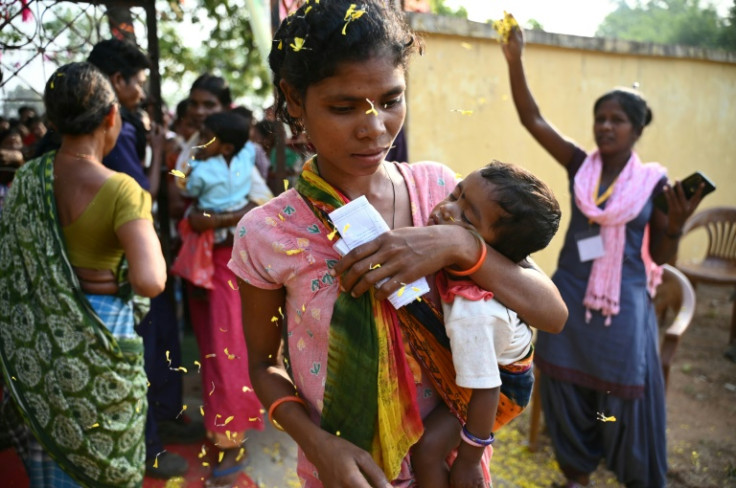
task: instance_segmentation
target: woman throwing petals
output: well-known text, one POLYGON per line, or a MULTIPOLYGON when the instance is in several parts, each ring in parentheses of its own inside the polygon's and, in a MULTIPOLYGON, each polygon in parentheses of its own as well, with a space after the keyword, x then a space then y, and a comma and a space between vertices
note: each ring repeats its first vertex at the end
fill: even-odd
POLYGON ((666 263, 675 254, 683 225, 701 201, 702 188, 688 201, 679 183, 668 187, 664 168, 656 163, 642 164, 633 147, 652 118, 651 111, 638 91, 616 88, 595 101, 593 130, 597 148, 589 154, 558 132, 543 118, 526 82, 522 61, 523 35, 517 26, 502 47, 508 64, 513 99, 522 124, 559 164, 567 170, 574 202, 569 226, 554 278, 571 314, 561 335, 539 334, 535 361, 544 373, 541 382, 542 405, 558 463, 569 487, 585 486, 602 457, 621 482, 628 486, 655 487, 666 485, 666 450, 664 388, 658 353, 658 328, 648 287, 656 285, 656 264, 666 263), (670 209, 667 214, 653 206, 653 197, 664 191, 670 209))

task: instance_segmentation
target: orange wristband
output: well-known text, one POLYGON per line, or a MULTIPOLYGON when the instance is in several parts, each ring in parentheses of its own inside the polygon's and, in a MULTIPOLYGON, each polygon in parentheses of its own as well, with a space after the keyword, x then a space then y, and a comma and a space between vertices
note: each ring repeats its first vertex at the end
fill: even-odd
POLYGON ((268 413, 269 419, 273 426, 279 430, 283 431, 284 429, 274 420, 273 415, 276 408, 283 403, 290 402, 296 402, 301 404, 306 407, 306 402, 300 397, 293 395, 282 397, 273 402, 269 408, 268 413))
POLYGON ((471 231, 471 232, 479 241, 481 248, 481 253, 476 263, 470 268, 466 270, 459 271, 448 268, 446 268, 446 271, 451 274, 457 276, 467 276, 471 275, 475 273, 480 269, 484 262, 486 258, 487 254, 487 247, 485 242, 482 238, 477 232, 471 231))

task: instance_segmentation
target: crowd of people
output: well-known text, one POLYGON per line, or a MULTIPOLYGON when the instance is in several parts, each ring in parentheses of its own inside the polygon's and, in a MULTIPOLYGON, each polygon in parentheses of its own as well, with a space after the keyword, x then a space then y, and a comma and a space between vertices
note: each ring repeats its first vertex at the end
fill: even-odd
POLYGON ((683 225, 701 201, 701 189, 689 200, 658 163, 642 163, 633 148, 653 116, 641 93, 618 88, 601 96, 592 107, 596 148, 588 152, 561 134, 543 117, 524 77, 522 32, 516 27, 503 45, 515 105, 522 125, 567 172, 573 203, 557 270, 550 280, 528 256, 546 247, 558 229, 562 212, 551 188, 522 167, 495 161, 462 178, 442 163, 406 163, 404 136, 406 73, 410 57, 424 48, 397 10, 377 0, 358 8, 347 0, 325 0, 304 5, 278 27, 269 59, 276 101, 260 122, 247 107, 236 106, 224 77, 202 73, 165 125, 153 124, 144 88, 150 61, 137 46, 114 38, 96 44, 85 61, 62 66, 46 81, 43 117, 26 107, 0 133, 0 361, 3 371, 0 440, 18 450, 34 486, 140 486, 144 475, 167 478, 187 472, 187 461, 162 447, 169 442, 199 442, 212 461, 207 487, 233 486, 247 456, 247 433, 270 421, 299 444, 297 472, 303 487, 490 487, 494 434, 526 408, 534 380, 532 362, 540 366, 542 406, 565 487, 586 486, 601 459, 627 487, 665 486, 667 470, 664 389, 657 351, 657 328, 651 298, 660 265, 674 256, 683 225), (346 253, 335 242, 350 236, 350 226, 336 226, 333 213, 363 197, 389 229, 346 253), (191 415, 182 401, 181 309, 197 340, 202 387, 201 415, 191 415), (387 298, 427 276, 430 292, 396 309, 387 298), (277 155, 277 139, 291 135, 286 154, 277 155), (668 214, 652 205, 654 196, 666 196, 668 214), (617 422, 599 422, 598 412, 617 417, 617 422))

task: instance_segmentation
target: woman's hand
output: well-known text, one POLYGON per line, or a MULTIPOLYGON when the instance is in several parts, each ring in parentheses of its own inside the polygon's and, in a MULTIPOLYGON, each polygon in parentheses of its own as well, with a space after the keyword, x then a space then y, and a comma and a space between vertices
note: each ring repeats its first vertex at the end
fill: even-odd
POLYGON ((148 140, 152 150, 154 154, 162 154, 167 141, 166 140, 166 129, 161 125, 157 123, 152 123, 151 128, 147 135, 148 140))
POLYGON ((387 488, 391 487, 382 470, 374 461, 369 453, 342 438, 324 432, 311 452, 304 452, 318 470, 320 480, 326 488, 387 488))
POLYGON ((520 60, 524 45, 524 41, 522 29, 516 25, 512 29, 507 43, 502 43, 501 47, 505 57, 509 63, 520 60))
MULTIPOLYGON (((381 469, 375 463, 370 454, 344 439, 328 433, 315 424, 304 406, 294 402, 285 402, 272 412, 276 420, 301 448, 307 457, 316 466, 321 481, 326 488, 385 488, 390 487, 381 469)), ((272 322, 272 317, 276 317, 285 308, 286 288, 271 290, 257 288, 238 278, 238 286, 241 298, 243 327, 248 351, 249 370, 253 388, 264 406, 272 405, 277 399, 294 394, 296 389, 279 358, 284 324, 280 321, 272 322)))
POLYGON ((704 184, 700 186, 691 198, 687 199, 684 190, 678 181, 672 186, 666 186, 663 190, 668 206, 668 211, 666 215, 656 207, 650 219, 650 254, 655 263, 661 265, 672 261, 676 255, 684 224, 697 208, 703 196, 704 184))
POLYGON ((424 227, 406 227, 387 232, 370 242, 356 248, 341 259, 332 271, 335 276, 340 276, 341 289, 358 297, 383 280, 389 279, 376 289, 376 299, 382 300, 401 287, 422 277, 430 275, 445 267, 455 264, 462 269, 467 269, 473 265, 478 256, 478 245, 475 237, 462 227, 454 225, 435 225, 424 227))
POLYGON ((701 183, 695 194, 688 200, 680 182, 676 181, 674 187, 666 186, 663 191, 668 205, 668 215, 667 233, 671 235, 679 234, 688 218, 692 215, 702 200, 705 184, 701 183))

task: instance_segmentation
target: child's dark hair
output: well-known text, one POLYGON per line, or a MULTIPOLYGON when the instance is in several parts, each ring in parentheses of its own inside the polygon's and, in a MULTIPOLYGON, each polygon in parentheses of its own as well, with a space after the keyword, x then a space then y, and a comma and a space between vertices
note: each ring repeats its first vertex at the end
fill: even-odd
POLYGON ((212 132, 221 142, 226 143, 233 144, 234 148, 234 154, 237 154, 245 145, 249 139, 249 135, 250 125, 247 119, 236 113, 230 112, 221 112, 209 115, 204 122, 204 126, 212 132))
POLYGON ((275 34, 269 60, 276 92, 275 110, 276 116, 288 124, 296 135, 303 130, 301 122, 288 115, 284 94, 280 87, 281 80, 286 80, 303 98, 309 86, 333 75, 341 63, 367 60, 377 56, 392 56, 394 65, 405 67, 412 52, 421 50, 421 41, 407 25, 399 12, 385 0, 323 0, 319 2, 307 2, 283 21, 275 34))
POLYGON ((248 127, 251 127, 253 124, 253 111, 242 105, 234 107, 229 111, 239 115, 246 119, 248 123, 248 127))
POLYGON ((643 96, 637 92, 633 90, 625 88, 615 88, 599 97, 594 104, 594 114, 602 103, 609 100, 613 100, 617 101, 625 113, 636 130, 640 135, 643 130, 653 119, 653 115, 651 110, 643 96))
POLYGON ((197 78, 192 85, 190 91, 199 90, 207 91, 216 97, 225 110, 229 109, 232 104, 232 95, 228 83, 224 78, 214 75, 208 73, 204 73, 197 78))
POLYGON ((93 64, 109 77, 119 72, 127 82, 141 71, 150 68, 150 61, 146 54, 141 51, 136 45, 131 42, 113 38, 112 39, 104 40, 95 45, 89 55, 87 61, 93 64))
POLYGON ((254 129, 264 138, 273 138, 276 132, 278 122, 273 120, 261 120, 254 125, 254 129))
POLYGON ((55 71, 46 83, 44 94, 44 102, 48 119, 58 133, 74 135, 91 133, 101 124, 113 105, 117 102, 117 98, 107 77, 91 63, 80 62, 63 65, 55 71))
POLYGON ((550 188, 530 172, 517 166, 495 160, 479 171, 482 177, 495 185, 494 192, 494 201, 509 215, 499 218, 493 226, 501 234, 492 247, 513 261, 518 263, 529 255, 546 247, 559 228, 561 213, 559 205, 550 188))

